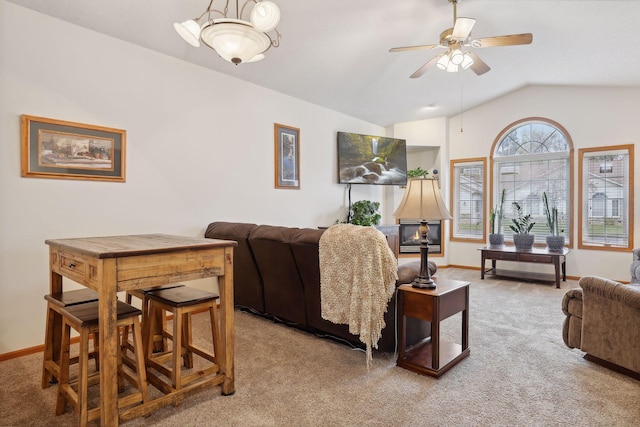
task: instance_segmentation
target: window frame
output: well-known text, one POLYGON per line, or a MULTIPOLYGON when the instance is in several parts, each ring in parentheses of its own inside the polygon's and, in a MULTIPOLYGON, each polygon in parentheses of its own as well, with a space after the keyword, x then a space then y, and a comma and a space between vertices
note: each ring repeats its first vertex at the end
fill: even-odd
MULTIPOLYGON (((634 144, 625 144, 621 145, 583 148, 578 150, 578 174, 579 178, 578 199, 578 248, 589 250, 619 251, 628 252, 634 248, 634 155, 634 144), (627 206, 626 213, 628 217, 627 232, 628 237, 626 246, 601 243, 596 243, 585 241, 584 231, 584 213, 589 201, 585 198, 584 191, 588 186, 585 175, 584 163, 586 154, 596 153, 600 152, 604 155, 618 151, 623 151, 627 149, 628 161, 628 175, 626 179, 628 183, 626 190, 625 199, 627 206)), ((606 193, 603 199, 606 205, 606 193)), ((624 209, 617 205, 618 210, 624 209)))
POLYGON ((476 158, 471 158, 450 160, 450 181, 452 185, 452 190, 450 193, 450 211, 452 218, 449 233, 449 237, 450 241, 479 243, 485 243, 487 236, 486 204, 487 176, 487 161, 486 157, 480 157, 476 158), (470 167, 482 166, 482 202, 480 223, 482 227, 482 235, 475 237, 469 236, 463 237, 455 235, 456 223, 456 215, 458 204, 456 197, 457 192, 456 168, 465 166, 466 165, 470 167))
MULTIPOLYGON (((564 137, 568 145, 568 150, 566 155, 562 155, 568 160, 568 169, 567 192, 568 198, 566 201, 569 212, 567 219, 568 230, 565 234, 565 247, 569 248, 573 248, 573 237, 575 233, 573 220, 574 220, 574 181, 574 145, 571 136, 563 126, 556 122, 550 119, 542 117, 528 117, 516 121, 506 126, 495 138, 490 151, 490 172, 489 185, 490 201, 489 208, 495 206, 499 190, 499 177, 496 177, 496 168, 500 161, 495 158, 503 156, 496 156, 496 151, 503 140, 507 135, 515 129, 530 123, 543 123, 557 129, 564 137)), ((503 226, 503 231, 505 235, 505 242, 512 244, 512 238, 508 237, 509 223, 505 222, 503 226)), ((536 240, 534 245, 539 247, 545 246, 544 239, 545 235, 536 235, 536 240)), ((548 156, 544 154, 527 154, 532 162, 537 157, 543 158, 548 156)))

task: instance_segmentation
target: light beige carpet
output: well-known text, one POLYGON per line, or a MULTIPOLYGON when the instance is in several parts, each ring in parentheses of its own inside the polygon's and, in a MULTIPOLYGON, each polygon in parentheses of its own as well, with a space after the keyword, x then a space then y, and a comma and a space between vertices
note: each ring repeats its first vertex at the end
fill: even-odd
MULTIPOLYGON (((125 424, 131 426, 343 426, 360 425, 383 426, 487 425, 496 426, 637 426, 640 419, 640 382, 584 360, 580 351, 568 349, 561 340, 562 319, 561 300, 567 288, 578 287, 575 281, 564 282, 559 290, 551 284, 490 279, 479 280, 479 271, 456 269, 440 269, 436 277, 470 280, 470 356, 437 380, 396 367, 393 354, 375 354, 371 370, 367 371, 363 352, 236 310, 236 395, 221 396, 219 387, 193 395, 178 407, 168 406, 145 418, 136 419, 125 424)), ((76 416, 69 411, 60 417, 54 417, 55 387, 40 390, 41 353, 0 363, 0 425, 66 426, 76 424, 76 416)), ((443 332, 448 338, 459 339, 460 314, 444 321, 443 332)), ((195 335, 205 330, 206 322, 196 321, 195 335)))

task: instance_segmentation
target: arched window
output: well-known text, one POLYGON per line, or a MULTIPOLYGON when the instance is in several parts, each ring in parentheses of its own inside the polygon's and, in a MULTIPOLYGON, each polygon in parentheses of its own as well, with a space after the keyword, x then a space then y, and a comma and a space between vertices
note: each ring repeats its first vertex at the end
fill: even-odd
POLYGON ((530 214, 536 223, 531 232, 536 235, 536 242, 543 243, 549 232, 547 227, 542 198, 543 193, 547 194, 550 208, 555 206, 558 210, 560 234, 566 236, 565 240, 570 246, 571 240, 571 215, 572 202, 571 185, 572 169, 571 154, 573 149, 571 139, 562 126, 550 120, 542 118, 528 118, 511 124, 500 133, 494 142, 492 153, 492 201, 497 200, 504 189, 505 197, 503 208, 503 232, 509 241, 512 233, 509 226, 514 215, 513 202, 517 202, 523 209, 525 214, 530 214))

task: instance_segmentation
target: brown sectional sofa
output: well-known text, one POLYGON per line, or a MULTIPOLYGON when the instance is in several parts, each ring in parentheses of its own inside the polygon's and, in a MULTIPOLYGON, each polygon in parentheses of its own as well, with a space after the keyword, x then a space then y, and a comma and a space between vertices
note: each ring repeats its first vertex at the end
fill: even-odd
MULTIPOLYGON (((206 228, 205 237, 210 238, 237 241, 238 245, 234 253, 234 290, 236 306, 266 316, 319 335, 327 335, 363 348, 357 336, 348 332, 348 325, 337 325, 321 318, 319 254, 319 241, 324 230, 228 222, 213 222, 206 228)), ((378 343, 378 350, 385 352, 394 352, 396 344, 395 295, 389 303, 385 319, 386 326, 378 343)), ((430 326, 428 322, 408 318, 407 333, 407 344, 413 344, 430 335, 430 326)), ((398 284, 411 282, 418 272, 415 263, 400 266, 398 284)))

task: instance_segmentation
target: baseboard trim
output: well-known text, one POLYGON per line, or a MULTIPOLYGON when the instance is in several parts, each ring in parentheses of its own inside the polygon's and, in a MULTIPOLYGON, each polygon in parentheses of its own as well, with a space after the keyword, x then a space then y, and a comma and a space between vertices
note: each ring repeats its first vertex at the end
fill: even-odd
MULTIPOLYGON (((0 354, 0 362, 41 352, 45 351, 44 350, 44 344, 36 346, 18 350, 16 351, 0 354)), ((79 343, 79 336, 70 339, 71 344, 79 343)))

